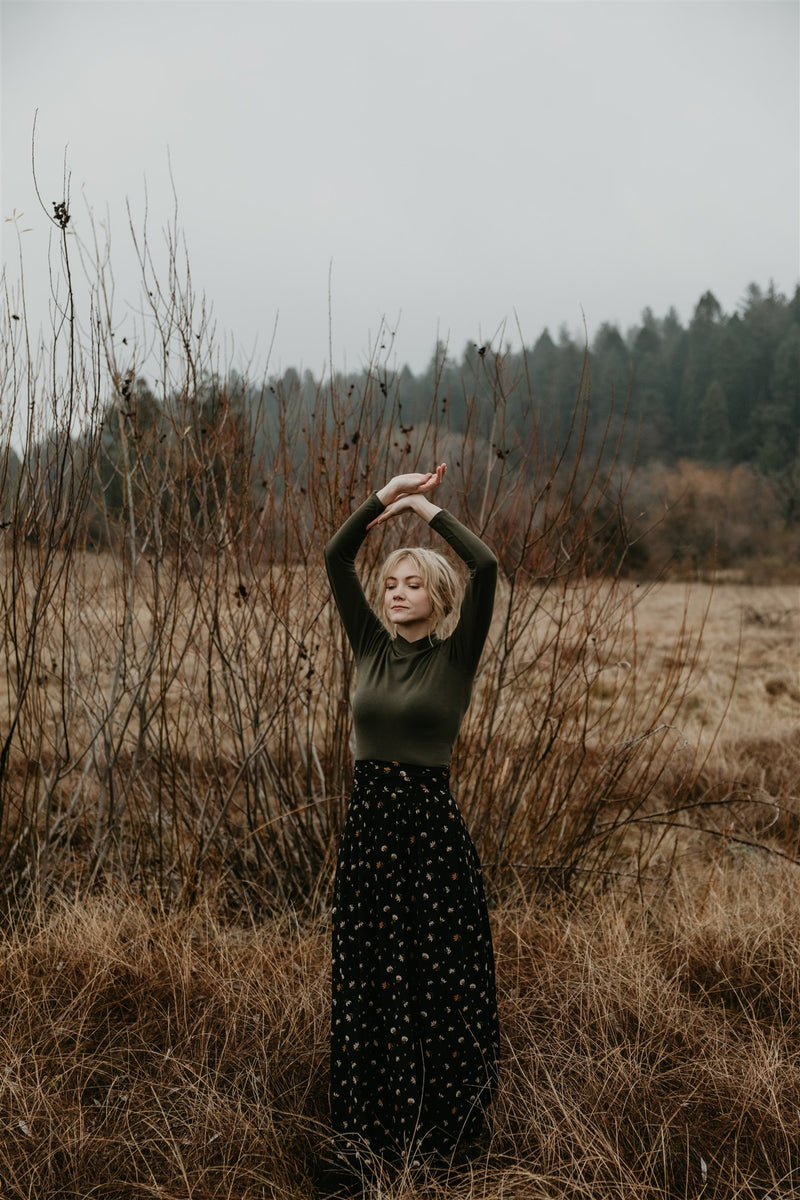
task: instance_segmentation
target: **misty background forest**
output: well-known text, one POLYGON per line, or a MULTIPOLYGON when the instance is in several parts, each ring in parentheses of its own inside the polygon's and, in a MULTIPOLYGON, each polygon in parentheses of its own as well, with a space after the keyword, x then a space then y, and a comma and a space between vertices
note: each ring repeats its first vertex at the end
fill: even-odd
MULTIPOLYGON (((236 493, 255 516, 262 510, 265 491, 282 482, 263 478, 268 434, 288 408, 316 421, 321 392, 334 390, 372 425, 391 425, 395 432, 394 450, 416 460, 427 433, 450 434, 454 448, 468 435, 510 469, 519 463, 522 444, 534 438, 549 453, 601 463, 617 483, 593 516, 602 530, 591 565, 596 570, 684 577, 726 569, 745 582, 792 578, 800 543, 800 287, 791 298, 752 282, 736 312, 725 313, 710 290, 701 296, 687 325, 673 309, 660 318, 646 308, 638 324, 624 331, 605 321, 590 338, 562 327, 554 338, 546 327, 532 345, 517 350, 503 344, 502 332, 491 344, 468 343, 459 355, 439 341, 424 372, 392 366, 392 333, 385 327, 369 363, 358 371, 322 379, 290 367, 259 385, 232 370, 223 377, 198 363, 191 435, 198 443, 198 461, 214 460, 217 442, 238 443, 236 493), (585 416, 576 426, 576 397, 585 416)), ((158 385, 132 367, 119 366, 116 393, 106 405, 88 506, 88 545, 101 549, 119 535, 125 507, 121 441, 126 429, 153 466, 173 453, 176 438, 189 433, 173 418, 184 402, 163 376, 158 385)), ((352 415, 341 429, 341 452, 355 451, 362 432, 352 415)), ((7 507, 21 463, 10 445, 3 491, 7 507)), ((41 442, 27 440, 27 454, 47 454, 41 442)), ((305 432, 297 440, 298 465, 306 456, 305 432)), ((117 362, 125 363, 125 347, 116 345, 117 362)))

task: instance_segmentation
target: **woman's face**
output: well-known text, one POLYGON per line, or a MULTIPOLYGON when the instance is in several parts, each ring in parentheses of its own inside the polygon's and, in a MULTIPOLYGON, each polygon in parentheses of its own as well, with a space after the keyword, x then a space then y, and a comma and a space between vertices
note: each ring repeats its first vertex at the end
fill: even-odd
POLYGON ((384 605, 387 618, 407 641, 415 641, 429 634, 432 625, 433 610, 429 595, 414 563, 409 558, 403 558, 394 568, 392 573, 385 578, 384 605))

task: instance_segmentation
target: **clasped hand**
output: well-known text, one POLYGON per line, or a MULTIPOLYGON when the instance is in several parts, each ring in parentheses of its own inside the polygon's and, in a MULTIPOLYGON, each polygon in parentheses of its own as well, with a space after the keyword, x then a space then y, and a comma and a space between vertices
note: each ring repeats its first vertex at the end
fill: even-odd
POLYGON ((446 472, 446 464, 442 461, 434 471, 426 473, 410 473, 394 477, 377 493, 378 497, 386 506, 383 512, 374 520, 367 525, 367 529, 371 529, 390 520, 401 512, 413 510, 428 521, 441 509, 426 500, 426 495, 441 483, 446 472))

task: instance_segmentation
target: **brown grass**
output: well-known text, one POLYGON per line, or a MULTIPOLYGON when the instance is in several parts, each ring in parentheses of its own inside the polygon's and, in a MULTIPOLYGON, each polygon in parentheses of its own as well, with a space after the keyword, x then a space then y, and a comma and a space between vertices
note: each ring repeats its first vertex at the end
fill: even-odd
MULTIPOLYGON (((743 1200, 790 1195, 800 1173, 800 897, 794 868, 728 851, 700 879, 676 875, 667 890, 641 900, 619 891, 574 905, 516 904, 493 912, 503 1044, 503 1067, 490 1144, 460 1175, 394 1179, 372 1189, 373 1198, 571 1198, 650 1200, 694 1196, 743 1200)), ((300 923, 287 916, 244 928, 219 923, 210 904, 182 914, 151 910, 128 895, 104 895, 37 913, 6 933, 0 952, 3 1075, 0 1085, 0 1176, 4 1200, 188 1198, 309 1197, 314 1160, 326 1144, 328 930, 325 919, 300 923)))

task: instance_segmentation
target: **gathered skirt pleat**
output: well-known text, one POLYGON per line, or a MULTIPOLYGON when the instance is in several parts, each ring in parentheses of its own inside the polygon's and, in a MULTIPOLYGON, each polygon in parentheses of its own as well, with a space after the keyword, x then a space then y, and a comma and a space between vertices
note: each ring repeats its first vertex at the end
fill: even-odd
POLYGON ((355 763, 353 790, 341 836, 335 877, 332 942, 331 1072, 330 1092, 332 1127, 351 1149, 378 1152, 431 1152, 450 1156, 458 1145, 472 1142, 482 1131, 497 1076, 499 1040, 492 940, 479 860, 457 804, 449 791, 449 769, 360 760, 355 763))

